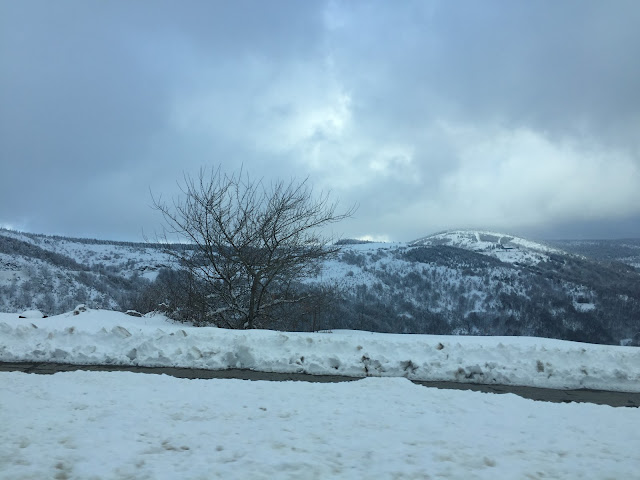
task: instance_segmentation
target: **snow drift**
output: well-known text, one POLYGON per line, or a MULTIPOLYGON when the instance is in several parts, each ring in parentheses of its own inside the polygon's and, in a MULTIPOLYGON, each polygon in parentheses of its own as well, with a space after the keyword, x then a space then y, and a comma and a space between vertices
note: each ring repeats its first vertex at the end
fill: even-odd
POLYGON ((605 346, 530 337, 483 337, 383 334, 358 331, 339 331, 320 333, 297 333, 260 330, 236 331, 207 327, 194 327, 175 323, 160 315, 149 315, 139 318, 112 311, 97 310, 77 311, 42 319, 20 319, 17 314, 0 314, 0 361, 10 362, 23 361, 201 368, 216 370, 238 368, 269 372, 339 375, 355 377, 404 377, 414 380, 514 385, 566 389, 584 388, 617 391, 640 392, 640 349, 632 347, 605 346))

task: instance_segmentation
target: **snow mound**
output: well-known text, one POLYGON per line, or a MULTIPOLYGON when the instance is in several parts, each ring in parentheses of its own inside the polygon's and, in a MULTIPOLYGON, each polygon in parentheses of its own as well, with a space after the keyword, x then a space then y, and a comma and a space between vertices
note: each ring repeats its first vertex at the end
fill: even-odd
POLYGON ((159 315, 135 317, 112 311, 88 310, 81 315, 65 314, 45 319, 19 319, 14 315, 0 314, 0 362, 24 361, 151 366, 169 366, 218 370, 237 368, 268 372, 337 375, 356 377, 405 377, 413 380, 515 385, 567 389, 583 388, 635 392, 640 392, 640 348, 608 346, 529 337, 480 337, 384 334, 356 331, 338 331, 331 333, 300 333, 259 330, 239 331, 176 324, 159 315))

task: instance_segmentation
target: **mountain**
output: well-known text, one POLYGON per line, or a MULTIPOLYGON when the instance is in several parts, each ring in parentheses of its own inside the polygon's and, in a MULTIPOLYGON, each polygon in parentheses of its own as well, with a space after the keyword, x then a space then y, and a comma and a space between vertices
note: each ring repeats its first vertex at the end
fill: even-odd
POLYGON ((594 260, 606 262, 618 262, 627 264, 639 270, 640 270, 640 239, 621 239, 619 240, 558 240, 550 242, 553 245, 568 252, 574 253, 594 260))
MULTIPOLYGON (((536 242, 503 233, 468 230, 456 230, 436 234, 407 243, 374 243, 352 240, 342 241, 339 255, 323 264, 316 277, 308 279, 299 287, 321 292, 323 300, 311 308, 301 309, 293 317, 274 326, 287 330, 358 329, 382 332, 411 333, 495 335, 526 335, 609 344, 632 343, 640 330, 640 271, 632 254, 640 240, 592 244, 561 242, 536 242), (607 244, 614 247, 607 258, 607 244), (587 255, 595 249, 597 255, 587 255)), ((15 312, 35 307, 51 315, 70 310, 79 302, 93 308, 153 310, 160 304, 174 305, 175 311, 192 312, 181 303, 193 302, 199 293, 193 281, 175 272, 175 265, 165 246, 43 236, 0 229, 0 310, 15 312)))
POLYGON ((562 254, 561 250, 539 243, 513 236, 500 233, 470 230, 452 230, 431 235, 411 242, 410 246, 446 246, 459 248, 493 257, 505 263, 534 265, 549 259, 549 254, 562 254))
POLYGON ((4 311, 17 311, 34 307, 51 314, 72 310, 78 303, 85 303, 94 308, 123 309, 132 305, 136 296, 157 277, 159 269, 173 265, 172 259, 158 245, 81 239, 23 233, 0 228, 0 308, 4 311))

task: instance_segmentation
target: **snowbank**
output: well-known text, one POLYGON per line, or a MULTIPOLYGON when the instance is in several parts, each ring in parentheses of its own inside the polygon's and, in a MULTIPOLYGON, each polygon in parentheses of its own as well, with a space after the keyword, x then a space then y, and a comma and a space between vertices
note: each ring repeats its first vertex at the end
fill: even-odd
POLYGON ((242 368, 270 372, 342 375, 356 377, 405 377, 415 380, 515 385, 565 389, 585 388, 617 391, 640 392, 640 348, 597 345, 528 337, 475 337, 385 334, 354 331, 336 331, 332 333, 295 333, 258 330, 244 331, 191 327, 174 323, 161 316, 132 317, 118 312, 90 310, 76 315, 71 313, 42 319, 19 319, 17 314, 0 314, 0 361, 48 361, 79 364, 109 364, 151 366, 169 366, 214 369, 242 368))

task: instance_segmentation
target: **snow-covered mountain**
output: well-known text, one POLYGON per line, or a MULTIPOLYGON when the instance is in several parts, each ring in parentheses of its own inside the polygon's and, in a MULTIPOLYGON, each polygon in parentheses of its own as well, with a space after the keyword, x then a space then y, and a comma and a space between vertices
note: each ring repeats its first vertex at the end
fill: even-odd
POLYGON ((155 279, 161 269, 173 265, 172 259, 159 246, 151 244, 114 242, 86 239, 78 239, 30 234, 0 229, 0 308, 4 311, 15 311, 35 307, 52 314, 70 310, 80 302, 98 308, 121 309, 145 286, 155 279))
POLYGON ((73 238, 28 234, 0 228, 0 236, 5 237, 2 241, 6 244, 10 238, 33 247, 30 251, 35 253, 39 250, 52 253, 71 260, 90 268, 111 270, 121 275, 128 276, 140 275, 152 280, 156 277, 158 270, 171 264, 171 260, 156 243, 115 242, 102 240, 73 238))
POLYGON ((560 254, 565 253, 560 250, 540 243, 501 233, 472 230, 452 230, 431 235, 411 242, 411 246, 447 246, 459 248, 491 256, 505 263, 522 263, 534 265, 540 262, 549 260, 549 254, 560 254))
MULTIPOLYGON (((317 276, 306 280, 304 288, 322 289, 326 301, 312 310, 301 310, 293 320, 274 327, 288 330, 353 329, 401 333, 527 335, 602 343, 631 343, 640 329, 640 271, 631 264, 586 256, 585 252, 567 253, 557 243, 552 246, 505 234, 480 231, 456 230, 433 235, 408 243, 370 243, 344 240, 337 256, 323 264, 317 276)), ((185 284, 169 271, 175 266, 170 255, 158 245, 53 237, 0 230, 0 311, 19 311, 36 307, 48 314, 63 313, 81 302, 92 308, 153 310, 161 302, 180 302, 179 294, 185 284)))

